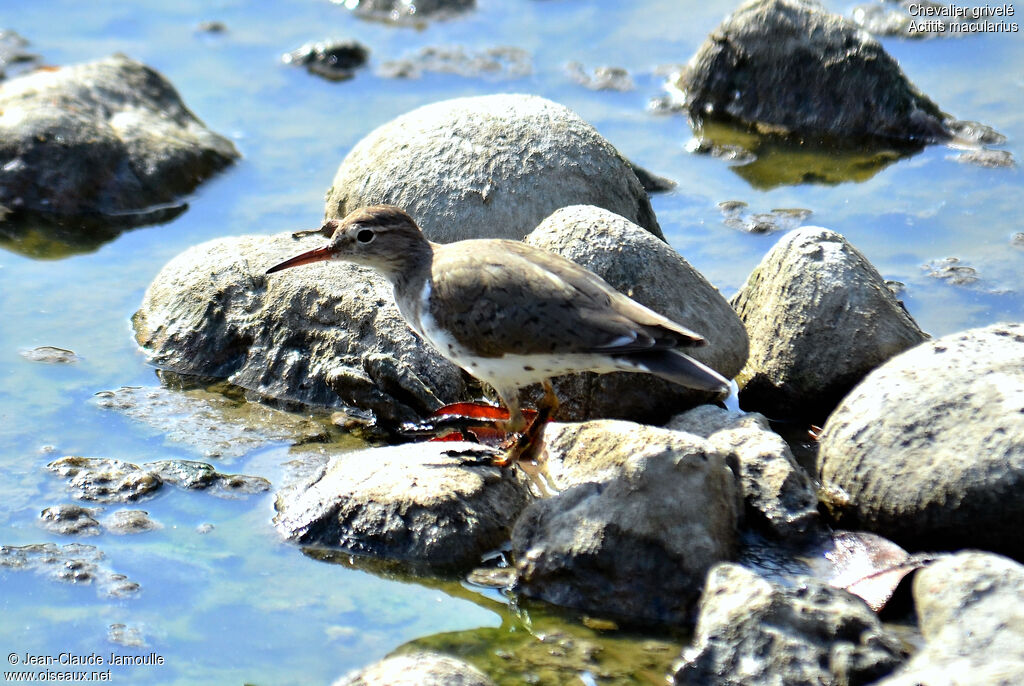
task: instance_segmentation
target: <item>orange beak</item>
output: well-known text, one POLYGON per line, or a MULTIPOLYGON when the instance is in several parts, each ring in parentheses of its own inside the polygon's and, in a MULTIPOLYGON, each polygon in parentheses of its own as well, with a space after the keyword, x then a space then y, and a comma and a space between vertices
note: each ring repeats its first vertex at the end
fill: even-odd
POLYGON ((294 267, 331 259, 333 253, 328 245, 314 249, 298 255, 273 266, 267 270, 266 274, 270 274, 275 272, 294 267))

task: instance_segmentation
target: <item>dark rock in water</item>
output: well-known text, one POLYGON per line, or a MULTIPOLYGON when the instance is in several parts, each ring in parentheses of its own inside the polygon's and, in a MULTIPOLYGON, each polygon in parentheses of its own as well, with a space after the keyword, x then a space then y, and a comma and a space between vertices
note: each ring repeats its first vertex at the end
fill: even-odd
POLYGON ((221 474, 208 464, 184 460, 165 460, 148 463, 141 466, 115 459, 67 456, 50 463, 47 468, 69 480, 69 486, 76 497, 86 500, 104 502, 132 502, 154 494, 166 482, 186 489, 209 490, 212 494, 227 497, 262 492, 270 489, 270 483, 261 477, 221 474))
POLYGON ((310 73, 335 81, 347 80, 353 77, 356 69, 364 65, 367 61, 370 53, 368 48, 353 39, 336 40, 336 39, 308 43, 282 57, 282 61, 286 64, 305 66, 310 73))
POLYGON ((221 378, 265 397, 317 406, 358 408, 372 412, 383 425, 417 420, 446 403, 458 400, 466 388, 462 372, 415 336, 394 305, 391 285, 377 273, 351 264, 335 264, 285 271, 268 279, 265 270, 285 258, 323 243, 321 237, 297 240, 286 234, 269 237, 248 236, 217 239, 188 249, 165 266, 151 284, 133 321, 138 342, 146 348, 155 364, 186 374, 221 378))
POLYGON ((161 528, 160 524, 151 518, 147 512, 142 510, 119 510, 106 517, 103 523, 105 528, 112 533, 122 535, 140 533, 161 528))
POLYGON ((52 543, 43 543, 19 546, 0 545, 0 568, 27 570, 46 575, 54 580, 79 585, 90 585, 95 583, 97 590, 102 596, 114 598, 131 597, 140 590, 140 585, 121 574, 114 572, 104 560, 104 554, 95 546, 77 543, 70 543, 62 546, 52 543))
POLYGON ((561 492, 530 504, 516 522, 512 537, 512 548, 516 569, 516 589, 523 594, 560 605, 631 622, 686 624, 708 569, 715 563, 733 557, 737 547, 737 524, 742 505, 736 477, 727 465, 725 455, 699 436, 626 422, 602 420, 578 424, 550 424, 545 431, 545 446, 551 481, 561 492))
POLYGON ((478 564, 483 553, 494 550, 507 541, 514 520, 532 498, 527 481, 519 470, 500 469, 487 463, 496 454, 476 444, 456 442, 428 442, 350 452, 336 456, 308 482, 287 488, 277 495, 275 526, 288 539, 305 545, 338 547, 350 553, 406 562, 414 568, 468 570, 478 564))
POLYGON ((199 23, 196 28, 196 31, 203 33, 214 34, 221 34, 227 32, 228 28, 224 22, 215 20, 207 20, 199 23))
POLYGON ((760 414, 731 412, 712 405, 703 405, 672 418, 665 428, 691 433, 702 437, 727 457, 728 463, 738 470, 743 497, 749 517, 755 523, 766 527, 777 537, 786 539, 801 538, 819 531, 816 488, 808 475, 798 463, 783 438, 771 430, 767 420, 760 414))
POLYGON ((40 515, 41 525, 48 530, 63 535, 96 535, 100 533, 99 523, 95 518, 99 508, 87 508, 69 503, 45 508, 40 515))
POLYGON ((77 354, 70 350, 51 346, 37 346, 39 347, 21 351, 20 353, 22 357, 30 361, 54 364, 71 364, 77 362, 81 359, 77 354))
POLYGON ((722 563, 711 571, 702 597, 693 646, 685 650, 672 677, 675 686, 705 686, 709 684, 741 684, 745 686, 774 686, 780 684, 867 684, 887 675, 902 664, 906 656, 900 640, 886 631, 878 619, 858 597, 809 577, 797 579, 789 586, 779 586, 738 565, 722 563))
POLYGON ((0 109, 5 113, 0 126, 0 205, 14 212, 31 211, 57 216, 84 214, 118 216, 172 203, 239 156, 231 142, 207 129, 186 107, 172 86, 157 72, 121 54, 96 62, 36 72, 6 81, 0 89, 0 109))
POLYGON ((523 78, 532 72, 532 65, 529 53, 519 48, 502 46, 478 51, 467 51, 459 46, 426 46, 419 50, 412 56, 385 62, 376 70, 378 75, 387 78, 418 78, 425 72, 443 73, 475 78, 504 79, 523 78))
POLYGON ((378 686, 406 684, 420 686, 494 686, 494 682, 473 666, 452 656, 425 652, 415 652, 386 658, 369 666, 353 672, 334 682, 331 686, 378 686))
POLYGON ((877 682, 875 686, 914 686, 951 683, 1005 685, 1024 683, 1024 566, 1000 556, 979 552, 961 552, 941 560, 917 573, 913 586, 916 614, 925 645, 900 670, 887 679, 877 682))
POLYGON ((647 194, 622 155, 589 124, 568 108, 541 97, 518 94, 500 94, 447 100, 420 107, 382 125, 363 138, 340 163, 325 204, 325 217, 337 219, 362 206, 385 203, 397 205, 408 211, 430 240, 444 243, 471 238, 522 238, 553 212, 568 205, 593 204, 620 215, 658 236, 663 237, 647 194), (452 145, 452 131, 459 131, 458 145, 452 145))
MULTIPOLYGON (((524 242, 571 260, 600 276, 612 286, 647 307, 708 337, 709 345, 690 350, 688 354, 713 368, 727 378, 732 378, 742 368, 747 356, 747 334, 739 317, 718 290, 669 245, 621 216, 594 206, 573 205, 556 210, 524 238, 524 242)), ((584 373, 556 378, 553 382, 562 404, 559 416, 566 421, 600 417, 657 423, 667 420, 672 414, 714 399, 714 394, 682 387, 647 374, 620 373, 604 374, 584 373)))
POLYGON ((444 19, 474 9, 476 5, 476 0, 331 0, 342 4, 357 14, 368 18, 399 23, 419 23, 428 19, 444 19))
POLYGON ((591 90, 609 90, 623 92, 633 90, 635 85, 628 71, 624 68, 607 66, 598 67, 589 73, 584 69, 583 65, 577 62, 570 62, 566 67, 566 71, 572 80, 591 90))
POLYGON ((35 69, 38 65, 40 57, 27 51, 30 42, 14 31, 0 28, 0 80, 15 76, 20 73, 35 69))
POLYGON ((751 335, 750 357, 742 373, 741 407, 765 413, 775 419, 801 418, 821 422, 844 395, 872 369, 927 338, 886 286, 881 276, 865 257, 837 233, 818 227, 807 227, 784 236, 754 270, 731 302, 751 335))
POLYGON ((1019 497, 1024 475, 1024 324, 999 324, 949 335, 922 344, 899 355, 869 374, 842 402, 830 416, 821 435, 818 468, 824 503, 846 528, 862 528, 884 535, 910 550, 945 550, 978 547, 1018 557, 1024 556, 1024 500, 1019 497))
POLYGON ((843 140, 871 139, 917 145, 949 140, 950 133, 943 123, 945 114, 907 80, 895 60, 887 54, 879 43, 848 20, 830 13, 813 0, 753 0, 742 5, 712 33, 674 85, 683 93, 685 106, 694 120, 731 119, 765 134, 843 140))

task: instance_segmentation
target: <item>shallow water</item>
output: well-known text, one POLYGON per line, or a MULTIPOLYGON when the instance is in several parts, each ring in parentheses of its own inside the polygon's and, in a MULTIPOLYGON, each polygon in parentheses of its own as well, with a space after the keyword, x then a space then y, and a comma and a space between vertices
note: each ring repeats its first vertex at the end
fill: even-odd
MULTIPOLYGON (((40 509, 71 500, 62 481, 43 467, 64 454, 113 457, 139 463, 165 458, 206 459, 199 450, 166 438, 170 428, 153 427, 97 405, 93 394, 123 386, 156 386, 159 382, 132 340, 129 318, 161 265, 191 245, 219 236, 313 228, 321 218, 324 192, 345 152, 372 128, 416 106, 451 97, 499 92, 530 92, 572 107, 635 162, 680 184, 652 201, 669 242, 729 296, 780 235, 753 235, 725 226, 718 202, 744 201, 753 213, 792 207, 813 211, 807 221, 845 234, 887 277, 907 284, 902 299, 922 327, 934 336, 1002 320, 1024 321, 1024 248, 1011 245, 1013 233, 1024 231, 1021 170, 979 168, 952 161, 955 151, 939 146, 890 164, 860 182, 753 187, 726 161, 685 151, 692 134, 684 118, 649 113, 646 103, 662 93, 657 66, 685 62, 733 4, 598 0, 480 0, 478 12, 417 29, 360 20, 325 0, 280 3, 266 0, 80 3, 69 0, 3 1, 5 26, 26 36, 48 64, 72 64, 121 51, 158 69, 172 81, 190 108, 214 130, 232 137, 244 157, 239 163, 203 186, 189 199, 190 209, 169 223, 132 230, 98 246, 49 245, 34 238, 0 250, 0 545, 78 541, 49 533, 37 525, 40 509), (532 75, 513 79, 431 74, 410 81, 375 77, 375 66, 425 46, 452 44, 475 50, 510 44, 531 53, 532 75), (334 36, 354 36, 372 49, 371 65, 349 82, 331 83, 279 63, 280 55, 308 41, 334 36), (569 62, 627 67, 638 87, 626 93, 589 91, 570 80, 564 66, 569 62), (922 265, 949 256, 977 269, 979 281, 959 287, 927 275, 922 265), (74 350, 82 359, 68 366, 28 361, 18 352, 43 344, 74 350), (223 20, 228 32, 212 36, 195 30, 201 20, 223 20)), ((533 630, 530 614, 576 632, 571 615, 513 608, 459 584, 420 584, 318 561, 281 542, 271 527, 272 495, 229 500, 168 488, 141 504, 164 528, 144 534, 80 539, 103 550, 110 567, 142 585, 135 597, 111 600, 94 586, 62 584, 42 575, 0 568, 0 645, 17 654, 161 654, 166 664, 115 670, 115 683, 321 683, 385 655, 407 641, 443 634, 506 643, 533 630), (120 623, 138 631, 146 645, 133 648, 108 642, 108 626, 120 623)), ((1024 159, 1024 40, 1019 33, 924 41, 883 41, 918 87, 951 114, 991 125, 1010 139, 1004 147, 1024 159)), ((290 455, 287 443, 278 441, 239 457, 212 460, 221 471, 259 474, 278 484, 290 455)), ((641 640, 624 639, 606 652, 635 658, 635 672, 621 681, 655 682, 641 640)), ((491 655, 482 665, 513 681, 512 669, 491 655)), ((831 2, 831 10, 845 12, 850 6, 831 2)))

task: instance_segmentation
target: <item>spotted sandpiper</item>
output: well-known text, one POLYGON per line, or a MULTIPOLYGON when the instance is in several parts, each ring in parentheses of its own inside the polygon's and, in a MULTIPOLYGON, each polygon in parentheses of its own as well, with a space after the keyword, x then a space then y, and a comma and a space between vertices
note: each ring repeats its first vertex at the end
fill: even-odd
MULTIPOLYGON (((548 380, 557 375, 584 372, 608 373, 618 371, 648 373, 684 386, 716 393, 728 393, 727 379, 679 350, 706 345, 705 338, 619 293, 600 277, 565 258, 514 240, 478 239, 439 244, 428 241, 412 218, 400 208, 380 204, 356 210, 341 220, 328 220, 317 232, 331 239, 327 244, 270 267, 268 274, 296 266, 337 259, 373 267, 392 283, 397 307, 409 326, 438 352, 476 378, 492 386, 510 414, 503 428, 511 433, 521 433, 527 424, 519 405, 518 389, 542 381, 546 392, 540 416, 549 416, 558 404, 548 380)), ((518 458, 537 436, 531 435, 515 449, 509 459, 518 458)))

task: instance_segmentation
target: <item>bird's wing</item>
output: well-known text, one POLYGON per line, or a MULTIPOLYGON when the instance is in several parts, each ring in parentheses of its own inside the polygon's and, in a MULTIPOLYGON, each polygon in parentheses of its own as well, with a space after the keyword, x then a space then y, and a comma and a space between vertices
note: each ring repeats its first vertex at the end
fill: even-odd
POLYGON ((603 279, 571 261, 520 242, 488 239, 485 245, 474 246, 473 240, 435 248, 432 316, 439 325, 453 332, 462 345, 477 354, 494 358, 505 353, 532 354, 556 351, 567 353, 627 353, 704 345, 704 338, 613 290, 603 279))

